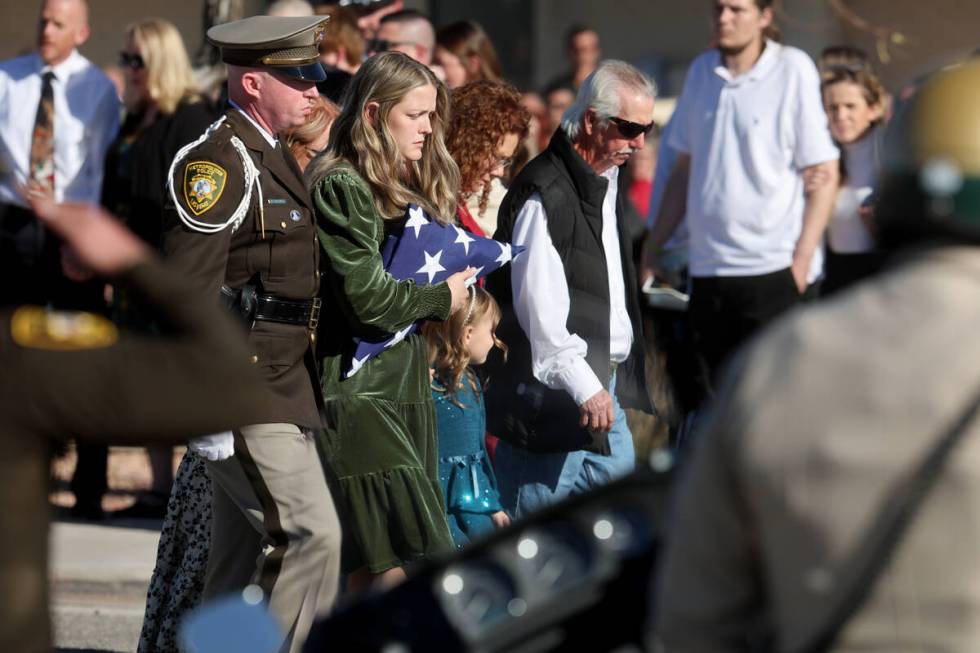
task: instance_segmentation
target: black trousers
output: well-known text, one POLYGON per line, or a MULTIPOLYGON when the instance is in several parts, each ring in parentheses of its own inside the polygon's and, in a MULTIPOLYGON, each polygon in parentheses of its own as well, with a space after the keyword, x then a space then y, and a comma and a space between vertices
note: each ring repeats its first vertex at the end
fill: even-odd
POLYGON ((77 461, 75 470, 68 488, 75 494, 76 505, 79 509, 97 512, 101 510, 102 499, 107 490, 107 468, 108 446, 101 444, 93 444, 77 441, 76 445, 77 453, 77 461))
POLYGON ((777 317, 803 300, 789 267, 769 274, 739 277, 692 277, 692 289, 689 307, 689 317, 695 348, 703 368, 706 384, 705 392, 710 396, 716 386, 719 371, 727 360, 744 342, 777 317))
POLYGON ((826 252, 825 271, 825 278, 821 294, 825 296, 833 294, 848 287, 853 284, 875 274, 881 269, 883 262, 883 255, 876 251, 866 253, 848 254, 836 253, 828 247, 826 252))

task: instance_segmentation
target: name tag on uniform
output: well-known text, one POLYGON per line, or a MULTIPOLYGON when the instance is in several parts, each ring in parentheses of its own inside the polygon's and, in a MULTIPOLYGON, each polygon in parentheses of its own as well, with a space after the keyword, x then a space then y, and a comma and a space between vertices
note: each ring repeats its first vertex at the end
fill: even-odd
POLYGON ((283 205, 287 204, 287 200, 285 199, 269 198, 266 200, 268 205, 283 205))

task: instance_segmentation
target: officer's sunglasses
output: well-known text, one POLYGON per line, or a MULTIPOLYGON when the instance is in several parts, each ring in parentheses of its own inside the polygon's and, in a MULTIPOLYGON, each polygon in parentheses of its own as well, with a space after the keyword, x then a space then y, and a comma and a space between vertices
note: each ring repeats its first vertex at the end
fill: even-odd
POLYGON ((649 135, 655 125, 654 121, 645 125, 629 121, 616 117, 611 117, 607 119, 616 125, 617 129, 624 138, 631 140, 641 135, 649 135))
POLYGON ((120 66, 133 69, 134 70, 140 70, 145 68, 145 63, 141 55, 125 52, 119 52, 119 60, 120 66))

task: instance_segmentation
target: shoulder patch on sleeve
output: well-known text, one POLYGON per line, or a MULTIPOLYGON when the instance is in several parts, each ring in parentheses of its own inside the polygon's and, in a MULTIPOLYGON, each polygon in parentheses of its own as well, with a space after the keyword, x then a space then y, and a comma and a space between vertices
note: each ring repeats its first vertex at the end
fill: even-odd
POLYGON ((195 216, 199 216, 215 206, 220 198, 225 188, 228 176, 227 170, 211 161, 193 161, 185 164, 184 175, 183 194, 188 207, 195 216))
POLYGON ((170 165, 167 177, 167 192, 179 219, 185 227, 197 232, 209 234, 217 233, 229 227, 236 230, 244 220, 251 204, 253 187, 262 198, 258 182, 259 172, 242 142, 228 129, 220 130, 226 119, 222 118, 210 126, 204 134, 178 151, 170 165), (230 196, 223 196, 228 185, 230 196))
POLYGON ((56 351, 74 351, 109 347, 118 340, 118 330, 108 319, 98 315, 84 312, 54 311, 35 306, 19 307, 11 316, 11 336, 15 343, 26 348, 56 351))

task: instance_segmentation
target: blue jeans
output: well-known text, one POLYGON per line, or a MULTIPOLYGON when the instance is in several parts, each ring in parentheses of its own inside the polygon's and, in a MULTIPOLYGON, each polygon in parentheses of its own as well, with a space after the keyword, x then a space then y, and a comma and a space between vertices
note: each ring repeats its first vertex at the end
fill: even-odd
POLYGON ((567 497, 582 494, 632 472, 635 466, 635 455, 632 435, 615 394, 615 373, 608 387, 613 400, 615 421, 608 435, 611 454, 606 456, 584 451, 553 453, 534 453, 501 440, 496 449, 495 468, 502 504, 511 515, 518 518, 561 501, 567 497))

